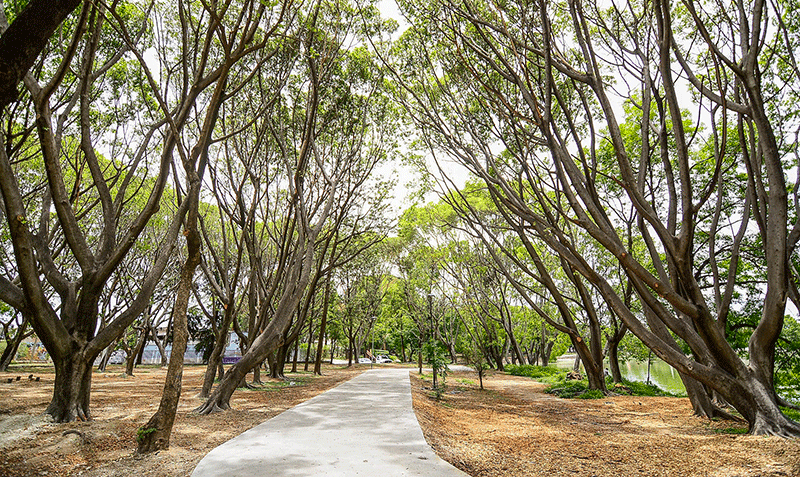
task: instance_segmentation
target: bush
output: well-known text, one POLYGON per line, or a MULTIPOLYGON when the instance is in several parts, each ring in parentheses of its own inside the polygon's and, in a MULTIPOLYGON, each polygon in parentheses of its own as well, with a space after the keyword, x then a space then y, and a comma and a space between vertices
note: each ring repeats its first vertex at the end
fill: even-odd
POLYGON ((562 374, 566 374, 565 372, 556 368, 531 365, 507 365, 505 369, 507 373, 518 376, 523 376, 535 379, 539 378, 556 376, 562 374))
POLYGON ((587 381, 571 381, 569 382, 554 384, 546 388, 544 392, 563 398, 575 398, 589 392, 587 381))
POLYGON ((577 399, 601 399, 605 397, 605 395, 602 391, 598 390, 587 390, 587 391, 577 396, 576 395, 577 399))
POLYGON ((636 381, 630 381, 623 379, 621 383, 614 384, 609 378, 607 381, 607 385, 610 391, 618 394, 636 396, 648 396, 652 397, 657 396, 665 396, 672 397, 675 395, 663 390, 654 384, 648 384, 636 381))

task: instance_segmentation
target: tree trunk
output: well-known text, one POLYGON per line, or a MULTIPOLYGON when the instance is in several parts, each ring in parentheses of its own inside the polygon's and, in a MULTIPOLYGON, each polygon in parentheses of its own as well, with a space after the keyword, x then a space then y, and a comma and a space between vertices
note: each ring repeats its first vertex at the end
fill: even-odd
POLYGON ((406 356, 406 349, 404 337, 403 322, 402 317, 400 320, 400 329, 401 351, 401 356, 402 362, 406 362, 407 361, 406 356))
POLYGON ((165 367, 167 363, 166 350, 164 344, 158 337, 157 331, 155 327, 151 325, 150 330, 153 341, 156 345, 159 351, 160 359, 160 363, 161 367, 165 367))
POLYGON ((298 338, 294 340, 294 355, 292 360, 292 364, 291 373, 297 373, 297 367, 299 355, 299 336, 298 338))
POLYGON ((0 371, 7 372, 8 367, 14 358, 23 339, 27 336, 24 332, 28 324, 26 319, 18 329, 17 332, 13 339, 9 343, 7 340, 7 345, 0 359, 0 371))
POLYGON ((116 345, 116 342, 114 342, 107 347, 102 354, 100 361, 98 365, 98 372, 105 372, 106 370, 112 354, 116 345))
MULTIPOLYGON (((175 419, 182 388, 182 377, 184 356, 188 340, 187 315, 188 304, 191 294, 195 271, 201 260, 201 237, 197 226, 200 186, 200 179, 192 168, 184 166, 189 176, 188 196, 186 200, 190 202, 184 233, 187 241, 187 257, 182 270, 172 314, 173 334, 172 349, 159 408, 146 425, 141 428, 137 437, 138 445, 137 452, 146 453, 169 448, 171 433, 175 419)), ((219 93, 219 86, 214 94, 219 93)), ((198 149, 197 144, 193 150, 198 149)))
POLYGON ((610 372, 614 383, 622 383, 622 376, 620 366, 619 364, 618 349, 619 342, 613 343, 609 342, 609 348, 608 352, 610 372))
POLYGON ((552 341, 548 341, 542 345, 542 350, 540 358, 541 358, 541 365, 545 367, 549 365, 550 356, 555 343, 552 341))
MULTIPOLYGON (((200 261, 200 240, 196 227, 188 233, 187 240, 190 244, 187 259, 183 269, 174 307, 173 316, 173 336, 172 349, 159 408, 146 425, 141 428, 141 433, 137 436, 138 444, 137 452, 146 453, 169 448, 171 432, 173 427, 182 388, 182 380, 183 362, 188 339, 187 319, 186 315, 195 270, 200 261)), ((196 207, 192 212, 196 214, 196 207)))
POLYGON ((148 334, 147 329, 144 329, 141 334, 130 355, 127 360, 126 365, 126 376, 133 376, 133 371, 136 364, 137 359, 144 347, 146 340, 148 334))
POLYGON ((327 317, 329 309, 331 286, 330 273, 326 280, 324 300, 319 333, 314 370, 314 375, 321 375, 321 365, 324 349, 324 342, 327 331, 327 317))
POLYGON ((201 390, 197 396, 199 398, 207 398, 213 385, 215 375, 222 366, 222 358, 226 347, 228 343, 228 335, 231 323, 233 319, 234 309, 233 302, 226 305, 222 324, 219 328, 214 347, 208 361, 201 390))
MULTIPOLYGON (((310 263, 304 263, 303 275, 299 279, 292 291, 286 291, 276 309, 275 314, 263 332, 256 337, 240 361, 228 368, 225 376, 203 405, 197 408, 195 412, 205 414, 230 409, 230 399, 238 384, 245 375, 252 369, 258 366, 273 352, 282 344, 282 339, 291 323, 291 319, 308 283, 308 275, 310 271, 310 263)), ((308 256, 305 260, 313 260, 311 250, 307 250, 308 256)))
POLYGON ((313 333, 313 317, 309 321, 309 335, 305 354, 304 365, 304 371, 309 371, 309 364, 311 353, 311 349, 312 347, 314 334, 313 333))
POLYGON ((283 345, 276 350, 274 354, 274 363, 270 363, 270 377, 274 379, 284 379, 284 370, 286 362, 287 354, 288 354, 287 345, 283 345))
POLYGON ((622 382, 622 376, 619 364, 618 349, 621 341, 627 332, 627 326, 623 325, 612 336, 608 338, 607 345, 608 349, 609 365, 612 378, 615 383, 619 383, 622 382))
POLYGON ((90 401, 93 357, 84 357, 82 353, 76 349, 75 352, 61 358, 53 357, 56 374, 52 399, 45 412, 47 414, 53 417, 54 422, 69 422, 77 420, 84 421, 90 420, 91 416, 89 407, 90 401))

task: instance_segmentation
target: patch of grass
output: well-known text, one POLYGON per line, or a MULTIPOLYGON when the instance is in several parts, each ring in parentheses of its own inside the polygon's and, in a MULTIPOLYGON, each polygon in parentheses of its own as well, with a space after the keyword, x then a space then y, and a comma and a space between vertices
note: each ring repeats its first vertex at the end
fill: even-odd
POLYGON ((714 432, 718 434, 740 435, 748 433, 748 428, 734 427, 727 427, 729 428, 715 429, 714 428, 714 432))
POLYGON ((250 387, 242 387, 236 388, 241 390, 262 391, 277 391, 289 387, 297 387, 309 384, 313 379, 309 376, 307 377, 293 376, 292 377, 288 377, 284 380, 266 382, 261 384, 250 387))
POLYGON ((587 390, 587 391, 575 397, 578 399, 601 399, 605 397, 605 395, 602 391, 598 390, 587 390))
POLYGON ((474 380, 463 378, 458 378, 455 380, 459 383, 467 385, 476 385, 476 383, 474 380))
POLYGON ((523 376, 538 380, 541 378, 552 378, 561 375, 566 375, 566 372, 555 368, 530 365, 507 365, 505 369, 507 373, 517 376, 523 376))
POLYGON ((545 390, 546 393, 552 394, 562 398, 575 398, 588 392, 589 390, 587 381, 571 381, 569 382, 559 383, 548 386, 545 390))
POLYGON ((635 396, 648 396, 653 397, 657 396, 662 397, 676 397, 675 395, 664 390, 653 384, 648 384, 636 381, 631 381, 623 379, 622 383, 615 384, 609 379, 607 382, 608 389, 613 392, 619 394, 635 396))

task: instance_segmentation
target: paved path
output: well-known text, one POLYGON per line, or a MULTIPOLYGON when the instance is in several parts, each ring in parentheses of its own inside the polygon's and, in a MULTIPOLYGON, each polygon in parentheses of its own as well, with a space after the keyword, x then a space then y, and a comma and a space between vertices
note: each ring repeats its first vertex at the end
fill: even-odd
POLYGON ((379 476, 384 477, 411 476, 462 477, 467 475, 436 456, 425 441, 413 410, 410 390, 409 369, 395 369, 370 370, 255 427, 214 449, 202 459, 193 472, 192 477, 218 476, 233 477, 256 476, 379 476))

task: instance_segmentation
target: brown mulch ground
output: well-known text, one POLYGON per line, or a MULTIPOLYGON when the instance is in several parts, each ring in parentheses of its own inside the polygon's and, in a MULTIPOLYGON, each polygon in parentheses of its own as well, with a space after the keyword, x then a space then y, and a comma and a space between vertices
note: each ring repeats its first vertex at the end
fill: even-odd
POLYGON ((679 398, 615 396, 597 400, 573 400, 561 399, 541 392, 545 386, 527 378, 494 373, 484 381, 486 391, 479 390, 475 374, 455 373, 447 378, 448 391, 440 402, 430 396, 429 381, 419 379, 412 373, 414 406, 427 440, 441 457, 473 476, 800 476, 800 442, 777 438, 727 434, 740 424, 729 422, 714 422, 694 417, 688 400, 679 398))
POLYGON ((154 477, 189 475, 199 460, 213 448, 263 421, 363 372, 367 366, 348 368, 325 366, 321 377, 315 377, 308 373, 288 374, 286 382, 261 378, 266 383, 261 390, 236 390, 231 401, 232 410, 201 417, 190 412, 204 401, 195 397, 202 386, 203 366, 186 366, 184 373, 183 391, 169 450, 145 456, 136 455, 136 428, 144 425, 157 408, 166 371, 160 368, 137 368, 134 377, 125 377, 121 367, 117 366, 104 373, 94 373, 91 401, 93 421, 64 424, 47 424, 41 416, 52 397, 54 375, 51 368, 34 369, 23 368, 0 374, 0 476, 121 476, 154 477), (41 378, 39 382, 28 380, 30 373, 41 378), (67 430, 74 430, 80 433, 63 434, 67 430))
MULTIPOLYGON (((597 400, 563 400, 540 392, 544 386, 529 379, 494 373, 485 381, 486 391, 479 391, 474 373, 456 373, 448 377, 448 392, 440 402, 429 397, 429 382, 412 376, 414 406, 427 440, 439 455, 474 476, 800 476, 800 441, 726 434, 735 424, 693 418, 687 399, 667 398, 613 397, 597 400)), ((135 377, 123 378, 119 366, 94 376, 92 403, 94 421, 56 425, 44 423, 41 416, 51 397, 53 378, 52 370, 31 370, 41 381, 28 381, 28 370, 0 374, 0 476, 54 475, 59 476, 186 476, 206 453, 228 439, 305 400, 363 372, 367 366, 348 368, 325 367, 323 377, 289 373, 287 381, 270 381, 260 390, 237 390, 232 400, 233 411, 198 417, 190 412, 203 401, 194 397, 199 390, 204 368, 191 366, 184 371, 184 390, 170 450, 144 456, 135 455, 135 433, 156 410, 165 372, 159 368, 138 369, 135 377), (80 434, 63 435, 65 430, 79 430, 80 434), (21 381, 5 382, 20 375, 21 381)))

